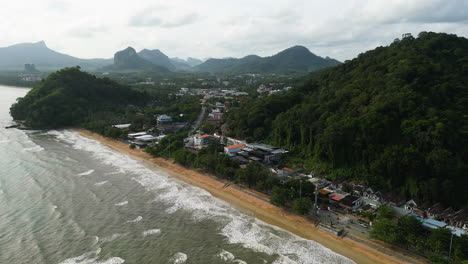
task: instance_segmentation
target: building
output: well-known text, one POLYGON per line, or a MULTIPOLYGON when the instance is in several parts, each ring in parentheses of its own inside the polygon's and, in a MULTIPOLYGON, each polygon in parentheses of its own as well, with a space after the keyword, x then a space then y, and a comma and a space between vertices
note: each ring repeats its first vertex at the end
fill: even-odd
POLYGON ((164 114, 163 115, 159 115, 157 118, 157 125, 161 125, 170 124, 172 122, 172 118, 164 114))
POLYGON ((233 145, 224 147, 224 153, 230 156, 234 156, 236 152, 237 153, 239 152, 247 145, 243 144, 236 144, 238 145, 233 145))
POLYGON ((339 201, 339 206, 349 210, 353 210, 353 211, 360 207, 362 204, 362 197, 360 197, 352 195, 347 195, 349 196, 346 196, 339 201))
POLYGON ((213 136, 208 134, 204 134, 204 135, 195 136, 194 139, 194 145, 196 146, 203 147, 208 145, 209 143, 213 138, 213 136))
POLYGON ((113 128, 124 129, 126 129, 130 127, 132 125, 130 124, 115 124, 117 125, 112 125, 113 128))

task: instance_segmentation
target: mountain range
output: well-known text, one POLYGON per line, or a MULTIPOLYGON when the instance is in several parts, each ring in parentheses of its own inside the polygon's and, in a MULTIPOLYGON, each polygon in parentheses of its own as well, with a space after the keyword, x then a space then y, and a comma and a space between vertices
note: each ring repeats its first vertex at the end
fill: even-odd
POLYGON ((39 70, 57 69, 69 66, 74 66, 79 65, 84 68, 98 68, 112 63, 112 59, 82 59, 57 52, 47 47, 46 43, 43 41, 33 43, 23 43, 1 48, 0 49, 0 69, 7 70, 23 70, 25 64, 35 64, 39 70))
POLYGON ((199 65, 194 67, 194 70, 200 71, 213 72, 247 73, 277 73, 300 72, 308 72, 315 71, 320 69, 338 65, 340 62, 329 57, 323 58, 312 53, 306 47, 300 46, 295 46, 279 52, 275 55, 267 57, 262 57, 255 55, 251 55, 238 59, 234 58, 216 59, 210 59, 199 65))
POLYGON ((145 70, 162 72, 175 71, 183 71, 238 74, 247 73, 276 73, 309 72, 340 64, 340 62, 327 57, 323 58, 314 54, 302 46, 295 46, 282 51, 275 55, 267 57, 262 57, 255 55, 250 55, 239 59, 235 58, 209 59, 205 61, 190 57, 186 60, 178 58, 170 58, 158 49, 144 49, 138 52, 132 47, 116 52, 113 59, 83 59, 57 52, 47 47, 44 41, 33 43, 24 43, 0 48, 0 70, 17 70, 24 69, 24 64, 34 64, 38 70, 53 70, 65 67, 78 66, 88 70, 145 70))

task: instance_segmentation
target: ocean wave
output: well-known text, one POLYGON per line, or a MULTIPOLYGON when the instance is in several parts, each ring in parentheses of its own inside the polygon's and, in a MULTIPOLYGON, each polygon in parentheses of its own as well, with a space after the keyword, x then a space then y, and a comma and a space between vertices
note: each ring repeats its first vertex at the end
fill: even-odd
POLYGON ((115 233, 117 234, 113 234, 110 236, 102 238, 101 241, 103 243, 110 242, 117 239, 122 237, 126 235, 125 234, 115 233))
POLYGON ((39 152, 44 150, 44 148, 38 145, 37 146, 26 148, 23 149, 23 152, 39 152))
POLYGON ((188 259, 186 254, 182 253, 183 252, 179 252, 175 254, 171 257, 170 262, 174 264, 181 264, 186 263, 187 259, 188 259))
POLYGON ((115 206, 123 206, 128 204, 128 201, 122 201, 124 202, 116 203, 115 206))
POLYGON ((144 237, 145 236, 159 234, 161 233, 160 229, 149 229, 151 230, 147 230, 142 233, 144 237))
POLYGON ((0 140, 0 144, 2 144, 10 142, 12 140, 0 140))
POLYGON ((109 258, 108 259, 103 261, 99 261, 99 255, 101 251, 101 248, 97 249, 98 250, 88 252, 76 257, 69 258, 59 263, 60 264, 121 264, 125 262, 125 260, 121 258, 117 257, 113 257, 109 258))
POLYGON ((235 257, 232 253, 227 251, 223 249, 223 250, 216 255, 222 260, 227 261, 231 261, 235 259, 235 257))
MULTIPOLYGON (((145 167, 142 163, 124 154, 115 151, 93 140, 85 138, 74 132, 62 131, 56 137, 70 144, 73 148, 91 152, 93 156, 105 164, 108 164, 129 174, 131 178, 143 186, 147 191, 155 193, 154 201, 167 204, 166 213, 170 214, 180 210, 191 212, 191 217, 195 220, 214 219, 220 226, 220 233, 227 238, 228 243, 235 244, 271 255, 279 255, 275 263, 353 263, 352 261, 336 253, 314 241, 303 239, 291 233, 265 223, 241 212, 225 202, 213 197, 210 193, 197 187, 182 183, 172 178, 164 171, 145 167)), ((145 231, 144 235, 151 234, 145 231)))
POLYGON ((96 171, 94 169, 90 169, 92 170, 89 170, 85 172, 79 173, 78 176, 85 176, 90 175, 96 171))
POLYGON ((104 181, 96 183, 93 185, 97 186, 101 186, 109 182, 107 181, 104 181))
POLYGON ((143 219, 142 216, 139 216, 135 218, 136 219, 126 221, 126 223, 133 223, 141 221, 143 219))

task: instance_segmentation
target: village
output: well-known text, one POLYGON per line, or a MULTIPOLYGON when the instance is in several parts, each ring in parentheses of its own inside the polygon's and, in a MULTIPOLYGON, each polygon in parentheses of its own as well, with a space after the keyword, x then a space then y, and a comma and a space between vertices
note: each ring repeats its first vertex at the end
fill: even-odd
MULTIPOLYGON (((223 152, 219 155, 225 155, 238 164, 240 168, 245 168, 249 163, 258 162, 272 173, 276 175, 282 184, 295 180, 301 183, 310 182, 315 186, 314 206, 308 217, 315 220, 320 228, 338 236, 342 236, 348 233, 362 237, 370 238, 369 230, 379 207, 384 206, 391 208, 396 219, 408 215, 414 217, 421 222, 423 227, 429 232, 434 229, 441 228, 449 228, 453 235, 460 236, 468 233, 468 213, 465 209, 455 210, 440 203, 433 204, 420 202, 415 199, 405 200, 405 197, 373 188, 363 183, 339 178, 330 180, 299 169, 278 166, 282 158, 289 153, 287 149, 258 142, 247 142, 246 140, 225 136, 223 124, 223 115, 231 108, 225 102, 234 98, 245 97, 248 93, 240 92, 235 89, 195 89, 181 88, 177 95, 188 95, 201 96, 200 102, 203 108, 199 118, 192 126, 191 132, 183 141, 183 147, 193 153, 197 153, 208 146, 214 139, 223 145, 223 152), (200 126, 202 120, 212 124, 220 133, 209 133, 203 130, 200 126), (217 98, 223 98, 217 102, 217 98)), ((156 116, 156 128, 143 131, 128 133, 127 143, 135 147, 144 148, 149 145, 156 145, 170 133, 175 133, 187 127, 189 123, 174 122, 170 116, 163 114, 156 116)), ((260 95, 268 95, 280 91, 274 90, 270 86, 261 84, 257 90, 260 95)), ((113 127, 120 129, 128 129, 132 124, 118 124, 113 127)), ((288 90, 292 87, 286 87, 281 90, 288 90)))

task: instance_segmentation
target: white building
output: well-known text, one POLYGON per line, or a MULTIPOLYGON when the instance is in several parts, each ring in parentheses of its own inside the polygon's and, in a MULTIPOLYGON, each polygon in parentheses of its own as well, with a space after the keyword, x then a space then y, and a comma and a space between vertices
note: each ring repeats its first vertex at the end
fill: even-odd
POLYGON ((163 114, 163 115, 158 116, 157 119, 157 124, 159 125, 168 124, 172 122, 172 118, 168 116, 163 114))
POLYGON ((247 144, 236 144, 238 145, 233 145, 224 147, 224 153, 230 156, 232 156, 236 153, 241 151, 246 145, 247 144))

